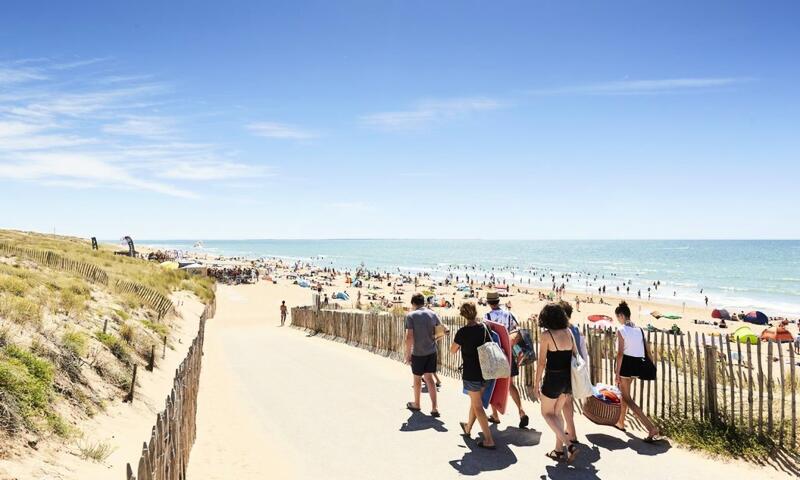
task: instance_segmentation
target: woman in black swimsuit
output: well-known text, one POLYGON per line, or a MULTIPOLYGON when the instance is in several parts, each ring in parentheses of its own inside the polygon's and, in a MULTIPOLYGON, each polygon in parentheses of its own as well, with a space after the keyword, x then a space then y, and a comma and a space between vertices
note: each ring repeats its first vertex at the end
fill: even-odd
POLYGON ((552 303, 545 306, 539 314, 539 327, 546 330, 540 337, 539 353, 534 386, 534 395, 540 400, 543 417, 556 436, 556 444, 554 450, 545 455, 554 460, 561 460, 566 456, 567 462, 572 462, 578 451, 575 443, 571 442, 565 431, 565 424, 563 414, 564 407, 568 402, 572 402, 571 373, 571 360, 576 351, 574 339, 568 328, 568 319, 561 305, 552 303))

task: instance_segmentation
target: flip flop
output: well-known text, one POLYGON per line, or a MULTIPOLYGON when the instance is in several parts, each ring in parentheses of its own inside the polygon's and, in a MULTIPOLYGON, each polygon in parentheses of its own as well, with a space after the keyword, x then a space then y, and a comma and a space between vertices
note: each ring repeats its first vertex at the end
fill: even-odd
POLYGON ((566 459, 567 463, 572 463, 576 457, 579 451, 575 444, 571 444, 568 448, 567 450, 568 454, 566 459))
POLYGON ((625 433, 628 431, 624 428, 622 428, 616 425, 612 425, 613 427, 614 428, 624 433, 625 433))
POLYGON ((420 408, 415 406, 414 405, 412 402, 408 402, 406 406, 407 409, 413 411, 420 411, 420 408))
POLYGON ((486 445, 482 442, 484 441, 478 441, 477 444, 478 447, 489 450, 496 450, 496 446, 495 445, 489 446, 486 445))
POLYGON ((432 411, 431 413, 431 417, 438 418, 440 417, 440 413, 437 411, 432 411))
POLYGON ((469 437, 471 436, 469 432, 467 431, 466 426, 467 428, 467 423, 465 422, 461 422, 459 423, 465 436, 469 437))
POLYGON ((495 418, 489 415, 488 420, 489 423, 498 424, 500 423, 500 420, 495 418))
POLYGON ((553 450, 545 454, 545 456, 551 459, 556 461, 560 461, 562 459, 563 453, 563 452, 555 450, 553 450))
POLYGON ((522 415, 524 416, 520 417, 519 428, 525 428, 528 426, 529 422, 529 417, 526 415, 522 415))

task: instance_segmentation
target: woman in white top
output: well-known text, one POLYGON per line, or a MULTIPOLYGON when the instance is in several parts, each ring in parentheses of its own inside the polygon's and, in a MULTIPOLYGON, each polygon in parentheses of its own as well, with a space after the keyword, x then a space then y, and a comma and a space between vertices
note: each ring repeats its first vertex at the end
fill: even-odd
POLYGON ((614 311, 621 326, 617 332, 617 344, 616 383, 622 394, 621 413, 619 422, 614 426, 625 433, 625 416, 629 407, 648 432, 648 437, 643 440, 649 443, 657 441, 660 433, 658 429, 635 402, 631 395, 631 384, 633 379, 642 376, 644 366, 646 358, 652 358, 647 348, 642 329, 634 326, 630 319, 631 313, 627 303, 623 301, 614 311))

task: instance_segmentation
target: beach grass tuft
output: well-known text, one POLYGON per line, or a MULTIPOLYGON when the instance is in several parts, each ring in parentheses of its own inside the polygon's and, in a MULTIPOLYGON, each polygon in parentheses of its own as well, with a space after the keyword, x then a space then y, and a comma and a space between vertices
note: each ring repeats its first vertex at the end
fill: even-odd
POLYGON ((690 449, 700 450, 723 457, 756 460, 765 458, 771 454, 774 449, 772 440, 758 436, 740 428, 727 426, 704 421, 680 418, 681 419, 660 419, 658 425, 662 433, 680 445, 690 449))

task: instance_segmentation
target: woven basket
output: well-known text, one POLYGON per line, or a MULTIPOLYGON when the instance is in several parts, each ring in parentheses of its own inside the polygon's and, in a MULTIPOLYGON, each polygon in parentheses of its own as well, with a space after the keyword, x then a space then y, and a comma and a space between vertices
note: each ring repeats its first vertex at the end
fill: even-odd
POLYGON ((620 417, 621 409, 619 404, 608 404, 590 395, 585 401, 583 407, 583 413, 587 418, 596 424, 601 425, 614 425, 618 423, 620 417))

